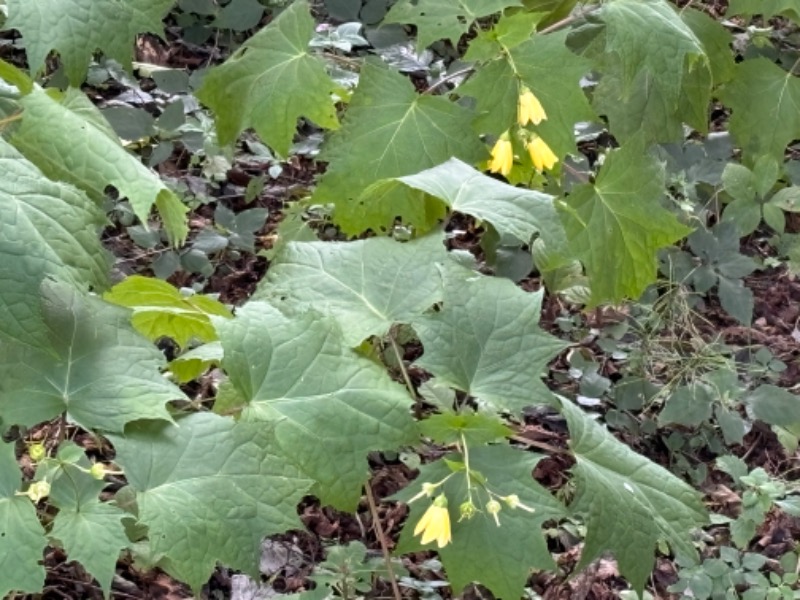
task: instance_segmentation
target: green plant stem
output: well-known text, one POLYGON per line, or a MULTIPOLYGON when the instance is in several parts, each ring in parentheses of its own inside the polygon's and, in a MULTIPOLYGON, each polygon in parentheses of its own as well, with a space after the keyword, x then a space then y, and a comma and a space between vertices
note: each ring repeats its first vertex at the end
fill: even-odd
POLYGON ((550 33, 569 25, 600 9, 601 5, 595 5, 587 9, 578 13, 569 16, 537 32, 540 35, 550 33))
POLYGON ((368 481, 365 486, 366 495, 372 517, 374 530, 380 544, 395 600, 402 600, 402 598, 393 568, 387 542, 379 517, 376 504, 370 483, 368 481))

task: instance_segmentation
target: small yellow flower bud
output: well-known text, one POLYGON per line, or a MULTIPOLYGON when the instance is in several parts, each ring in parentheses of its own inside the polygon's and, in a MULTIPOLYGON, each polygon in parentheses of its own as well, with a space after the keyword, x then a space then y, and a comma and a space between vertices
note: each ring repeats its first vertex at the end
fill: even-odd
POLYGON ((94 478, 98 480, 103 480, 106 474, 106 470, 105 466, 101 463, 94 463, 89 470, 89 474, 94 478))
POLYGON ((535 509, 524 504, 520 502, 519 498, 516 494, 512 494, 501 498, 505 503, 509 507, 513 509, 518 509, 524 510, 531 513, 535 512, 535 509))
POLYGON ((36 442, 29 445, 28 449, 29 455, 31 460, 36 463, 41 461, 45 459, 47 455, 46 447, 41 443, 36 442))
POLYGON ((513 148, 507 132, 504 132, 497 141, 491 151, 491 159, 488 166, 490 172, 499 173, 506 177, 510 172, 513 165, 513 148))
POLYGON ((532 162, 537 171, 541 173, 544 169, 551 170, 559 159, 542 138, 538 136, 534 136, 526 145, 529 154, 532 162))
POLYGON ((472 502, 468 500, 461 504, 459 508, 460 515, 459 522, 464 519, 469 520, 477 513, 477 509, 472 502))
POLYGON ((40 480, 42 481, 33 482, 29 487, 25 494, 36 504, 49 495, 51 487, 49 483, 45 480, 40 480))
POLYGON ((487 502, 486 507, 487 512, 492 515, 498 527, 500 526, 498 514, 502 510, 502 505, 497 501, 492 499, 487 502))
POLYGON ((522 86, 518 101, 518 122, 520 126, 524 126, 531 122, 536 125, 547 119, 544 109, 537 97, 526 86, 522 86))

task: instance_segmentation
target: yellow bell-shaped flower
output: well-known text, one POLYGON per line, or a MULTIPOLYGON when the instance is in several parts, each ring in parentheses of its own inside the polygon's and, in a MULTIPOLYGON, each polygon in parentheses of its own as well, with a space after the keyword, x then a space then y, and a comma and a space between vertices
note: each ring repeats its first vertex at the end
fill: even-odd
POLYGON ((520 91, 518 102, 518 122, 520 126, 524 126, 531 122, 535 125, 537 125, 548 118, 542 105, 536 96, 532 93, 530 89, 523 85, 520 91))
POLYGON ((541 173, 544 169, 551 170, 559 159, 543 139, 538 136, 534 136, 531 140, 527 142, 526 146, 532 162, 537 171, 541 173))
POLYGON ((508 132, 504 132, 497 141, 491 151, 491 158, 489 162, 488 167, 491 172, 499 173, 506 177, 510 172, 513 165, 513 150, 511 142, 509 138, 508 132))
POLYGON ((415 527, 414 532, 414 536, 422 534, 421 543, 426 544, 435 540, 439 548, 446 546, 451 540, 451 530, 447 499, 444 494, 440 494, 434 500, 415 527))

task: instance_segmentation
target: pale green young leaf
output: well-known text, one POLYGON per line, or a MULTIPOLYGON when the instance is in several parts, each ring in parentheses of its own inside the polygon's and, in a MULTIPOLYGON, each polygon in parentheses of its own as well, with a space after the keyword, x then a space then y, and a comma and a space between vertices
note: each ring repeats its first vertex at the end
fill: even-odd
POLYGON ((528 40, 534 33, 537 24, 544 17, 544 13, 520 11, 512 14, 506 13, 501 16, 491 29, 478 31, 476 37, 471 40, 464 56, 464 61, 483 61, 496 58, 504 48, 510 49, 528 40))
POLYGON ((50 350, 44 350, 13 344, 0 344, 0 417, 5 423, 29 426, 51 419, 65 412, 68 419, 85 428, 120 432, 127 422, 139 419, 171 419, 165 405, 168 401, 183 399, 183 393, 158 372, 164 361, 162 353, 130 328, 128 311, 75 291, 70 286, 47 281, 42 286, 42 316, 47 328, 50 350))
POLYGON ((578 82, 589 71, 590 65, 588 61, 569 50, 565 44, 567 31, 545 35, 536 35, 479 69, 458 91, 476 99, 478 116, 474 124, 481 133, 500 134, 516 123, 519 93, 522 85, 527 86, 539 100, 548 118, 534 128, 559 157, 575 151, 574 128, 576 122, 597 120, 578 82))
POLYGON ((102 212, 82 193, 68 185, 49 181, 39 170, 4 140, 0 138, 0 163, 3 175, 0 185, 0 335, 19 344, 45 347, 49 342, 39 306, 39 285, 45 277, 57 278, 78 287, 102 290, 107 286, 107 277, 110 261, 99 240, 98 232, 106 220, 102 212))
POLYGON ((242 420, 274 423, 273 437, 281 446, 286 457, 316 482, 314 492, 322 501, 346 510, 354 510, 369 474, 365 455, 372 450, 393 449, 412 442, 416 436, 416 428, 410 414, 411 399, 404 388, 390 379, 382 367, 348 348, 339 326, 333 319, 314 312, 288 317, 269 304, 250 301, 232 320, 214 319, 224 351, 222 366, 243 403, 237 407, 227 407, 227 412, 240 411, 242 420))
POLYGON ((690 8, 684 8, 680 13, 680 17, 692 31, 701 43, 709 59, 709 66, 712 76, 713 84, 717 86, 725 83, 733 77, 735 66, 734 57, 730 49, 733 42, 733 36, 730 30, 704 12, 690 8))
POLYGON ((565 234, 554 205, 553 197, 538 191, 515 187, 485 175, 459 160, 454 158, 440 165, 413 175, 397 178, 404 184, 437 197, 445 201, 451 209, 489 223, 502 235, 511 235, 527 245, 537 233, 543 238, 550 248, 563 249, 566 242, 565 234))
POLYGON ((730 121, 730 130, 747 157, 754 161, 758 156, 767 155, 782 162, 785 149, 789 142, 800 137, 800 80, 767 58, 747 59, 735 66, 735 77, 721 90, 722 99, 733 111, 730 121))
POLYGON ((189 292, 185 294, 167 282, 153 278, 133 275, 118 283, 103 296, 106 301, 133 309, 131 323, 139 333, 153 341, 163 336, 171 337, 181 348, 185 348, 191 340, 195 339, 202 342, 210 342, 216 340, 216 332, 210 320, 211 315, 231 317, 230 311, 220 302, 208 296, 189 292))
MULTIPOLYGON (((473 163, 487 157, 488 152, 471 128, 472 114, 466 109, 442 97, 417 94, 408 79, 388 68, 370 61, 363 68, 358 88, 354 94, 341 128, 333 134, 324 147, 320 159, 329 161, 328 169, 321 179, 312 200, 318 203, 335 205, 334 219, 346 234, 358 234, 371 227, 376 231, 391 227, 397 215, 402 217, 420 203, 420 194, 400 185, 373 207, 369 197, 362 198, 363 191, 379 180, 413 174, 434 166, 454 157, 473 163)), ((433 222, 410 222, 424 231, 430 229, 433 222)))
POLYGON ((441 234, 432 234, 403 244, 388 238, 372 238, 347 243, 311 242, 288 243, 270 267, 266 280, 260 284, 253 299, 270 301, 274 305, 312 309, 333 316, 340 324, 345 342, 353 348, 370 336, 384 336, 394 323, 407 323, 442 299, 441 269, 450 263, 441 234))
POLYGON ((198 377, 212 366, 219 364, 223 356, 222 345, 217 341, 201 345, 180 355, 169 363, 169 369, 179 383, 186 383, 198 377))
POLYGON ((223 64, 210 70, 197 94, 199 99, 213 109, 217 116, 217 127, 220 143, 225 144, 233 142, 241 131, 253 127, 263 140, 283 156, 287 156, 300 117, 305 117, 328 129, 338 128, 338 122, 332 94, 336 86, 325 71, 325 65, 319 58, 308 52, 308 44, 314 34, 314 23, 306 0, 300 0, 293 3, 266 27, 247 40, 241 48, 223 64))
POLYGON ((631 143, 610 152, 595 183, 577 186, 565 200, 566 207, 561 214, 572 252, 583 262, 590 279, 592 306, 607 301, 615 302, 627 297, 637 298, 656 277, 656 252, 690 233, 689 229, 679 223, 675 216, 660 205, 664 192, 664 171, 660 163, 646 153, 638 143, 631 143))
POLYGON ((509 7, 522 5, 519 0, 399 0, 389 11, 382 23, 414 24, 417 28, 417 48, 421 50, 441 39, 448 39, 455 47, 462 35, 466 33, 477 19, 495 14, 509 7))
MULTIPOLYGON (((440 489, 447 495, 453 542, 440 549, 433 544, 422 546, 413 534, 414 528, 432 500, 423 497, 410 504, 410 513, 402 532, 397 551, 402 553, 437 549, 454 595, 459 595, 465 586, 477 581, 489 588, 497 598, 521 598, 530 569, 554 569, 554 564, 542 531, 542 524, 547 521, 557 521, 567 516, 568 512, 546 489, 533 480, 531 473, 540 456, 501 445, 470 447, 470 468, 484 476, 490 489, 501 496, 516 494, 522 504, 534 509, 533 513, 517 508, 512 509, 501 502, 502 508, 498 515, 500 527, 484 509, 489 495, 473 481, 473 499, 479 512, 470 519, 459 519, 459 506, 468 499, 464 472, 456 472, 440 489)), ((415 483, 440 481, 453 472, 441 460, 422 467, 415 483)), ((418 484, 401 491, 395 498, 407 502, 420 491, 418 484)), ((448 460, 463 461, 462 455, 449 455, 448 460)))
POLYGON ((22 491, 22 478, 16 458, 14 445, 0 441, 0 597, 5 598, 10 592, 37 593, 43 589, 45 578, 45 570, 42 563, 44 550, 47 544, 44 530, 39 522, 34 505, 28 497, 18 496, 17 492, 22 491))
POLYGON ((492 409, 517 413, 526 406, 551 403, 551 393, 540 379, 548 362, 568 345, 543 331, 538 326, 543 291, 531 294, 520 289, 509 280, 478 275, 468 279, 452 275, 445 277, 445 292, 441 310, 418 317, 412 323, 424 347, 424 354, 415 364, 433 373, 440 384, 445 383, 472 396, 480 403, 492 409))
POLYGON ((612 552, 622 573, 637 591, 641 592, 654 564, 654 554, 657 542, 665 540, 674 552, 686 557, 697 556, 691 541, 690 531, 707 523, 707 516, 699 493, 660 466, 639 455, 616 439, 578 407, 566 400, 561 400, 562 412, 566 418, 570 433, 570 444, 576 463, 573 472, 576 492, 569 509, 584 518, 587 530, 584 547, 578 569, 582 569, 605 552, 612 552))
POLYGON ((58 52, 71 84, 77 87, 82 83, 93 53, 99 49, 108 57, 116 60, 127 67, 132 61, 136 34, 148 32, 161 35, 163 31, 163 19, 176 0, 35 0, 7 0, 8 16, 6 26, 20 31, 31 71, 37 72, 44 67, 46 57, 52 51, 58 52))
POLYGON ((261 540, 265 536, 302 527, 295 506, 308 491, 311 483, 288 461, 277 444, 273 428, 267 424, 236 423, 231 419, 208 413, 196 413, 180 419, 176 425, 151 421, 135 423, 126 428, 125 435, 109 436, 117 451, 116 461, 123 467, 130 485, 136 492, 139 522, 148 527, 151 551, 168 557, 170 572, 199 591, 219 562, 254 576, 258 573, 261 540))
POLYGON ((797 0, 731 0, 726 15, 754 15, 759 14, 766 18, 776 15, 783 15, 800 22, 800 5, 797 0))
POLYGON ((499 416, 488 413, 455 413, 451 411, 430 415, 419 423, 420 430, 423 436, 429 437, 436 442, 444 445, 465 442, 470 445, 487 444, 497 442, 512 434, 513 430, 505 424, 499 416))
POLYGON ((187 209, 176 195, 164 185, 156 173, 142 164, 137 157, 129 153, 121 146, 117 137, 110 133, 107 122, 81 91, 70 88, 63 96, 36 88, 19 101, 24 109, 21 125, 10 139, 12 143, 49 178, 70 183, 83 190, 98 203, 106 198, 105 190, 109 186, 115 187, 121 196, 128 199, 137 217, 146 224, 152 207, 156 203, 164 223, 164 227, 174 244, 179 245, 186 237, 188 230, 184 217, 187 209))

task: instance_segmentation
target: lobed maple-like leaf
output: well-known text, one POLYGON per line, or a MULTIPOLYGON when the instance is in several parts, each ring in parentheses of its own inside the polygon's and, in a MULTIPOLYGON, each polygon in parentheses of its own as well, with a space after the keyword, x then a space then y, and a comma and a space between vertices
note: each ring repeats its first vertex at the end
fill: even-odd
POLYGON ((302 527, 295 507, 312 484, 286 459, 277 443, 272 426, 264 423, 236 423, 231 419, 208 413, 195 413, 178 420, 176 424, 149 421, 131 424, 122 435, 109 436, 117 452, 116 461, 123 467, 130 486, 135 490, 139 522, 148 528, 151 551, 154 555, 163 554, 167 558, 170 572, 197 590, 205 583, 218 562, 257 576, 261 542, 264 536, 302 527))
POLYGON ((414 441, 417 432, 409 411, 411 399, 403 387, 391 380, 381 365, 350 350, 335 320, 311 311, 289 317, 267 303, 251 302, 238 310, 234 320, 214 319, 224 351, 222 365, 239 400, 238 406, 229 400, 224 405, 225 412, 239 412, 243 421, 267 422, 274 424, 273 438, 279 443, 286 459, 296 465, 315 482, 314 492, 322 501, 346 510, 354 509, 361 495, 361 490, 369 475, 366 455, 373 450, 394 449, 414 441))
POLYGON ((253 298, 257 300, 267 300, 276 306, 297 306, 331 315, 339 322, 345 342, 353 348, 370 336, 384 337, 394 323, 407 323, 442 299, 442 286, 440 268, 450 262, 441 235, 432 234, 403 244, 388 238, 372 238, 347 243, 313 242, 289 242, 270 266, 267 277, 260 285, 253 298))
POLYGON ((19 344, 46 347, 49 343, 39 304, 39 286, 46 277, 56 278, 80 288, 104 289, 107 285, 107 277, 110 261, 99 240, 98 231, 105 221, 102 211, 82 193, 68 185, 49 181, 39 170, 0 137, 0 165, 3 175, 0 185, 0 335, 19 344))
POLYGON ((561 408, 570 430, 570 444, 576 463, 573 470, 576 494, 569 508, 585 519, 587 531, 582 554, 578 569, 582 569, 608 550, 613 553, 622 574, 641 595, 646 580, 653 568, 655 546, 661 540, 667 541, 675 552, 686 557, 697 556, 691 541, 690 531, 707 523, 707 515, 699 493, 665 469, 641 456, 617 440, 600 425, 569 401, 561 400, 561 408))
POLYGON ((541 330, 538 324, 540 315, 543 290, 533 294, 522 291, 509 280, 478 275, 468 278, 451 275, 445 277, 444 297, 441 309, 414 319, 412 323, 424 348, 423 356, 415 363, 436 376, 438 382, 464 391, 492 409, 517 413, 526 406, 551 403, 551 394, 541 380, 546 364, 568 345, 541 330))
POLYGON ((128 199, 137 217, 146 225, 153 205, 157 207, 171 241, 177 245, 183 242, 188 232, 184 217, 188 210, 174 193, 162 182, 154 171, 144 166, 138 158, 124 149, 104 118, 83 93, 71 88, 63 95, 36 87, 19 101, 24 110, 21 125, 15 132, 10 141, 49 178, 73 184, 99 203, 105 200, 107 186, 114 186, 121 196, 128 199))
POLYGON ((414 24, 417 28, 417 47, 420 51, 439 39, 448 39, 455 46, 461 37, 466 33, 477 19, 492 15, 510 7, 523 6, 519 0, 400 0, 389 10, 382 23, 414 24))
MULTIPOLYGON (((421 467, 417 482, 437 482, 453 474, 440 489, 447 496, 453 541, 438 551, 454 595, 459 595, 465 586, 477 581, 489 588, 497 598, 521 598, 531 568, 552 569, 554 564, 542 531, 542 524, 547 521, 558 520, 567 516, 568 510, 530 476, 541 456, 513 449, 505 445, 469 447, 469 467, 486 478, 486 485, 501 497, 516 493, 521 503, 535 510, 531 513, 519 508, 513 509, 504 505, 498 515, 499 527, 484 508, 489 496, 474 481, 473 500, 480 511, 471 518, 459 518, 459 506, 468 499, 465 472, 454 473, 447 466, 447 460, 440 460, 421 467)), ((428 497, 411 502, 409 516, 403 529, 397 551, 403 553, 435 549, 432 545, 422 546, 412 531, 431 502, 428 497)), ((396 495, 395 499, 407 502, 419 492, 420 485, 413 485, 396 495)), ((461 455, 448 455, 447 459, 454 461, 464 461, 461 455)))
POLYGON ((402 186, 394 186, 389 194, 376 199, 364 194, 369 186, 380 180, 413 174, 455 157, 472 164, 486 157, 488 152, 471 128, 472 114, 466 109, 442 97, 417 94, 409 80, 389 68, 370 61, 363 68, 360 80, 340 129, 334 133, 323 148, 320 158, 329 161, 328 169, 321 178, 313 197, 315 202, 335 205, 334 219, 345 233, 355 235, 371 228, 376 231, 390 228, 398 215, 423 230, 429 230, 443 212, 426 208, 419 193, 402 186))
POLYGON ((6 26, 20 31, 31 71, 37 72, 44 67, 46 57, 52 51, 58 52, 70 83, 74 86, 79 86, 83 80, 93 52, 99 49, 107 56, 127 66, 131 64, 136 34, 147 32, 161 35, 163 31, 162 20, 176 0, 35 0, 7 0, 8 18, 6 26))
POLYGON ((45 570, 43 564, 43 554, 47 544, 44 530, 38 519, 35 507, 27 496, 16 495, 22 488, 22 478, 15 455, 15 445, 0 441, 0 597, 4 598, 11 592, 38 594, 43 589, 45 578, 45 570))
POLYGON ((616 302, 626 297, 636 298, 655 279, 657 268, 656 254, 658 250, 686 236, 691 230, 679 223, 675 216, 660 205, 664 192, 664 171, 658 160, 643 151, 641 144, 632 142, 610 152, 595 183, 577 186, 565 200, 566 208, 562 210, 562 218, 571 250, 583 263, 590 278, 592 306, 607 301, 616 302))
POLYGON ((197 94, 199 99, 213 109, 217 116, 217 129, 220 142, 226 144, 234 142, 238 134, 252 126, 263 140, 283 156, 287 156, 299 117, 309 118, 318 125, 330 129, 339 127, 332 94, 336 86, 327 74, 324 63, 308 51, 308 44, 314 34, 315 24, 305 0, 299 0, 293 3, 266 27, 247 40, 238 51, 223 64, 210 70, 197 94))
POLYGON ((128 422, 139 419, 171 419, 164 404, 184 397, 180 389, 165 379, 158 370, 165 361, 159 350, 133 331, 129 324, 129 311, 106 303, 95 297, 83 295, 68 285, 46 281, 42 287, 42 316, 47 329, 49 347, 42 349, 10 343, 0 345, 0 417, 5 423, 32 426, 65 413, 68 419, 85 428, 120 432, 128 422))
POLYGON ((721 98, 732 110, 730 121, 730 130, 736 141, 742 148, 746 156, 752 159, 766 155, 782 162, 786 146, 793 140, 800 137, 800 79, 766 58, 747 59, 736 65, 734 78, 722 89, 721 98))

